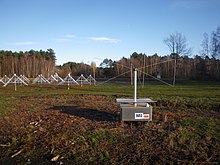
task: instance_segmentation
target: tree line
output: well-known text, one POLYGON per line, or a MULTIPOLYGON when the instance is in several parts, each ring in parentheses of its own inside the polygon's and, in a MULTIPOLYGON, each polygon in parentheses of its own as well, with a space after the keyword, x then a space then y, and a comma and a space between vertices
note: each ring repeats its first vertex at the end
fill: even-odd
POLYGON ((147 55, 143 53, 139 53, 135 52, 130 55, 129 58, 123 57, 119 61, 114 61, 110 59, 104 59, 102 63, 98 67, 93 61, 91 65, 83 63, 69 62, 59 66, 55 66, 56 57, 53 49, 49 49, 46 51, 41 50, 37 51, 32 50, 24 52, 20 51, 20 52, 5 51, 1 50, 0 53, 0 76, 3 77, 4 75, 11 76, 16 73, 17 75, 24 74, 25 76, 33 78, 40 74, 42 74, 47 77, 57 72, 59 73, 61 77, 65 77, 69 72, 74 76, 80 76, 82 73, 86 76, 92 75, 93 77, 102 78, 109 78, 118 76, 123 77, 130 78, 132 75, 130 71, 134 68, 139 68, 139 77, 145 76, 146 77, 152 76, 166 79, 167 78, 172 78, 174 75, 174 67, 176 67, 176 78, 183 79, 206 80, 220 80, 220 60, 216 58, 207 56, 201 56, 197 55, 193 57, 183 56, 173 53, 170 54, 172 55, 160 56, 156 54, 152 55, 147 55))
POLYGON ((40 74, 47 76, 54 74, 55 68, 55 63, 56 59, 54 50, 52 49, 48 49, 45 51, 42 50, 38 51, 33 50, 22 52, 24 51, 16 52, 0 50, 0 75, 2 78, 5 74, 6 75, 10 77, 14 74, 18 75, 22 74, 28 77, 35 77, 40 74))
POLYGON ((188 56, 181 56, 177 54, 173 54, 165 56, 160 56, 156 54, 152 55, 148 55, 141 53, 133 52, 129 58, 122 57, 119 61, 115 61, 105 58, 102 63, 94 70, 94 66, 82 63, 69 62, 59 67, 59 75, 63 76, 71 72, 73 76, 80 76, 80 74, 84 74, 85 76, 94 75, 98 78, 109 78, 118 76, 124 78, 130 78, 132 75, 130 71, 135 68, 139 68, 138 77, 158 77, 162 79, 172 79, 175 73, 176 78, 180 79, 203 80, 220 80, 220 60, 215 58, 211 58, 207 56, 204 57, 197 55, 191 58, 188 56), (175 68, 176 72, 174 73, 175 68))

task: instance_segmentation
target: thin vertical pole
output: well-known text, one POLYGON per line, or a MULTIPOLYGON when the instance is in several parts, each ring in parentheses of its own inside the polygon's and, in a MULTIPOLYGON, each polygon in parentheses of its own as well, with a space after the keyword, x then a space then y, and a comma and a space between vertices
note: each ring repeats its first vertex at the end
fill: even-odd
POLYGON ((176 60, 175 58, 174 65, 174 73, 173 82, 173 86, 175 86, 176 78, 176 60))
POLYGON ((131 65, 131 85, 133 85, 133 73, 132 75, 133 71, 132 64, 131 65))
POLYGON ((17 91, 16 80, 15 81, 15 91, 17 91))
POLYGON ((40 76, 40 80, 41 84, 40 87, 42 87, 42 73, 40 76))
POLYGON ((81 86, 82 87, 83 86, 82 79, 80 80, 81 86))
POLYGON ((134 69, 134 102, 136 105, 137 99, 137 69, 134 69))
POLYGON ((145 53, 144 56, 144 60, 143 73, 142 71, 143 77, 143 82, 142 87, 144 87, 144 82, 145 84, 144 80, 145 76, 144 72, 145 74, 145 53))

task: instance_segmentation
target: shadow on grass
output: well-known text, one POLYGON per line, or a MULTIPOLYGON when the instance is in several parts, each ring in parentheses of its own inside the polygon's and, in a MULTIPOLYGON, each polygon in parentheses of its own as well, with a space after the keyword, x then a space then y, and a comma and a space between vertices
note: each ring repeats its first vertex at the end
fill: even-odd
POLYGON ((91 120, 100 121, 112 121, 110 122, 116 121, 116 117, 118 117, 114 114, 102 111, 100 111, 93 109, 82 108, 77 106, 55 106, 48 109, 49 110, 57 110, 70 115, 81 117, 91 120))

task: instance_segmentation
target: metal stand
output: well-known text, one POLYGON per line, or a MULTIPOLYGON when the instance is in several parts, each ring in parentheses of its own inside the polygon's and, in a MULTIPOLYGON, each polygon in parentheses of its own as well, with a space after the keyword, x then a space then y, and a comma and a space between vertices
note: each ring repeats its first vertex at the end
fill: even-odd
POLYGON ((137 69, 134 69, 134 98, 132 99, 117 98, 116 100, 119 104, 120 102, 120 119, 122 122, 123 123, 125 121, 151 121, 152 119, 152 106, 151 106, 147 103, 157 102, 155 101, 154 101, 149 98, 137 98, 137 69))

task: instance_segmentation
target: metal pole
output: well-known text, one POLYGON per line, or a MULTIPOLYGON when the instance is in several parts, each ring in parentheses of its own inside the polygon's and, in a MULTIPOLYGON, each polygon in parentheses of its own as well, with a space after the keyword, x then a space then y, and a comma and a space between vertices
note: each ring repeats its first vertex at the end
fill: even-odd
POLYGON ((131 63, 131 85, 133 85, 133 74, 132 76, 133 68, 131 63))
POLYGON ((134 101, 136 107, 137 97, 137 69, 134 69, 134 101))
POLYGON ((173 75, 174 73, 173 82, 173 86, 175 86, 176 80, 176 58, 175 60, 174 63, 175 61, 174 66, 174 72, 173 75))
POLYGON ((42 87, 42 73, 40 76, 40 80, 41 84, 40 87, 42 87))
POLYGON ((83 84, 82 86, 83 82, 82 84, 82 79, 83 74, 81 74, 81 77, 80 82, 81 84, 80 84, 82 88, 83 84))
POLYGON ((15 82, 15 91, 17 91, 16 83, 16 79, 15 82))
POLYGON ((145 76, 144 78, 145 74, 144 75, 145 71, 145 53, 144 56, 144 60, 143 73, 142 71, 143 76, 143 80, 142 89, 144 86, 144 80, 145 76))

